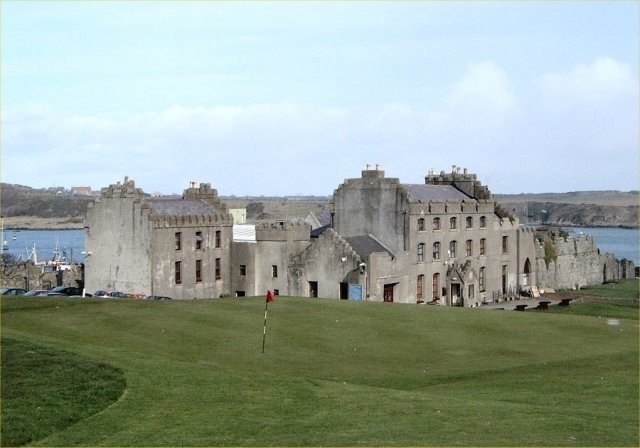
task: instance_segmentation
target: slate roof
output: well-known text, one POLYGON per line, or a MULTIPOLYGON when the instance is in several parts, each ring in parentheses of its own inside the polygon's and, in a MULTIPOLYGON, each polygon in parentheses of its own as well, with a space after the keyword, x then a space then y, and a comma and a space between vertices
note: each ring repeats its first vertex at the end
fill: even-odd
POLYGON ((366 257, 372 253, 381 252, 385 252, 393 256, 395 255, 388 250, 379 242, 370 235, 364 235, 360 236, 343 237, 361 257, 366 257))
POLYGON ((448 200, 453 201, 460 201, 464 200, 467 201, 471 198, 461 191, 450 185, 439 185, 417 184, 404 184, 402 185, 409 193, 411 199, 426 202, 433 200, 437 200, 444 201, 448 200))
POLYGON ((152 207, 153 212, 157 215, 165 216, 182 215, 203 215, 207 216, 212 215, 216 215, 218 212, 215 207, 201 201, 195 200, 173 199, 147 199, 146 202, 148 202, 152 207))
POLYGON ((331 227, 330 223, 321 227, 314 229, 311 230, 310 234, 311 238, 317 238, 322 235, 325 231, 331 227))

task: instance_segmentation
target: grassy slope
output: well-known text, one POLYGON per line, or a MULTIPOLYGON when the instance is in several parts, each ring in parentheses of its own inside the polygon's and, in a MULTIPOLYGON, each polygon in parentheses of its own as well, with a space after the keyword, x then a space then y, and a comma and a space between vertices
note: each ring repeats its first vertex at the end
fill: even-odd
POLYGON ((124 370, 128 387, 126 395, 111 407, 39 442, 50 445, 296 445, 582 445, 638 445, 638 319, 624 319, 615 327, 596 317, 534 313, 523 313, 281 298, 270 306, 266 353, 261 354, 263 299, 154 302, 59 299, 2 299, 2 331, 7 336, 57 347, 102 360, 124 370))

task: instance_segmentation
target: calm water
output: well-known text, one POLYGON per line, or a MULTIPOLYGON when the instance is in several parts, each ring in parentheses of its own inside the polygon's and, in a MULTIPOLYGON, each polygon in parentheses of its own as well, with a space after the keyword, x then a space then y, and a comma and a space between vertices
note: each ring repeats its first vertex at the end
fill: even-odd
POLYGON ((85 230, 23 230, 17 231, 4 229, 4 240, 8 245, 9 249, 2 252, 9 253, 17 257, 26 260, 35 245, 38 256, 38 260, 47 260, 53 258, 53 253, 57 245, 60 250, 64 251, 67 261, 83 263, 85 259, 81 253, 84 249, 85 230))
POLYGON ((636 266, 640 265, 640 244, 639 229, 605 228, 574 227, 564 229, 574 236, 576 236, 581 232, 595 237, 597 245, 603 253, 606 252, 615 254, 616 258, 620 259, 625 258, 633 261, 636 266))
MULTIPOLYGON (((27 258, 35 243, 39 259, 50 259, 56 246, 56 240, 60 249, 65 251, 68 260, 82 263, 84 259, 81 253, 84 249, 84 240, 85 234, 84 230, 25 230, 19 231, 5 230, 4 237, 8 244, 10 250, 4 251, 19 257, 27 258), (16 240, 12 239, 15 234, 16 240)), ((602 252, 614 253, 618 259, 626 258, 633 261, 636 266, 640 265, 640 234, 639 229, 605 228, 572 227, 565 229, 575 236, 582 232, 595 237, 598 246, 602 252)))

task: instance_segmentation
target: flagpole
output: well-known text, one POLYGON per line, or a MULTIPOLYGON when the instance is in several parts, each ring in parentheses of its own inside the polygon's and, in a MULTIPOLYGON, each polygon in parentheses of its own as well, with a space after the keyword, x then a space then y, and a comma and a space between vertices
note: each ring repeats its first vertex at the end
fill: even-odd
POLYGON ((266 329, 267 323, 267 316, 268 306, 269 302, 275 301, 274 300, 273 294, 270 289, 267 293, 265 303, 264 325, 263 330, 263 334, 262 353, 266 352, 265 351, 266 329))
POLYGON ((263 334, 262 349, 262 353, 266 352, 265 351, 266 330, 267 322, 267 317, 268 305, 269 301, 265 301, 265 306, 264 321, 263 334))

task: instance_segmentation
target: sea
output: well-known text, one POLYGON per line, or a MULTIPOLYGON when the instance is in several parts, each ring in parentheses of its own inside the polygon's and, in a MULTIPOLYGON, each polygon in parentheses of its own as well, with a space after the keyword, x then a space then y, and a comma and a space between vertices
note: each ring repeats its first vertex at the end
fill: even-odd
MULTIPOLYGON (((84 263, 83 253, 84 249, 85 230, 16 230, 4 229, 4 239, 7 243, 8 249, 2 252, 12 254, 17 258, 26 260, 35 246, 39 260, 52 259, 56 247, 63 252, 69 262, 84 263)), ((579 236, 581 233, 594 236, 601 252, 614 254, 619 259, 624 259, 632 260, 636 266, 640 266, 640 229, 634 228, 569 227, 564 229, 574 236, 579 236)))

